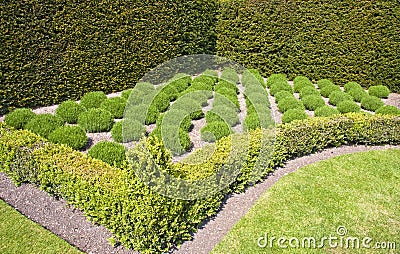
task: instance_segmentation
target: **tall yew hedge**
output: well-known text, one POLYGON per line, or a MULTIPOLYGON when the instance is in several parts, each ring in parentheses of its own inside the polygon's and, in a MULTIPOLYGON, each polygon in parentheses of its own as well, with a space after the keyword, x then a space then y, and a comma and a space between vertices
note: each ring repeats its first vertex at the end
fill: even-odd
POLYGON ((0 1, 0 115, 15 107, 32 107, 50 105, 68 99, 77 99, 88 91, 101 90, 107 93, 119 91, 131 86, 148 71, 159 64, 180 55, 204 53, 214 54, 216 39, 215 29, 218 6, 216 1, 202 0, 187 0, 183 1, 165 0, 146 0, 142 1, 126 0, 76 1, 72 0, 28 0, 24 1, 0 1))
POLYGON ((343 85, 349 81, 356 81, 365 86, 380 84, 386 85, 393 91, 400 92, 400 6, 398 1, 376 0, 345 0, 341 1, 313 0, 229 0, 221 2, 221 13, 217 30, 218 35, 217 50, 220 55, 227 57, 240 63, 248 68, 258 68, 265 77, 273 73, 286 73, 291 80, 298 75, 303 75, 316 80, 328 78, 339 84, 343 85))

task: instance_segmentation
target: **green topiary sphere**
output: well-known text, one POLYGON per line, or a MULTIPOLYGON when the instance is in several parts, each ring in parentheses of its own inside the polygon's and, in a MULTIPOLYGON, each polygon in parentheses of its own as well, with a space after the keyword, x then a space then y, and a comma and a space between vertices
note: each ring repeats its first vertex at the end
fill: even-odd
POLYGON ((342 113, 359 112, 360 112, 360 108, 358 104, 351 100, 345 100, 337 104, 337 110, 342 113))
POLYGON ((299 97, 302 98, 307 96, 312 95, 320 96, 320 92, 313 86, 312 87, 310 86, 305 86, 307 87, 302 88, 299 93, 299 97))
POLYGON ((346 92, 353 97, 356 102, 361 102, 362 98, 369 95, 368 94, 363 88, 359 89, 361 88, 355 88, 353 89, 352 89, 346 92))
POLYGON ((345 84, 344 87, 345 92, 347 92, 354 89, 363 89, 361 85, 356 82, 349 82, 345 84))
POLYGON ((276 102, 278 102, 285 98, 289 98, 287 97, 293 98, 291 97, 295 98, 293 94, 287 91, 281 91, 277 93, 276 93, 274 97, 275 97, 276 102))
POLYGON ((379 98, 374 96, 367 95, 369 96, 364 96, 361 101, 361 107, 367 110, 371 111, 375 111, 381 107, 384 106, 384 102, 379 98))
POLYGON ((314 115, 317 117, 327 117, 335 115, 340 113, 337 109, 327 105, 317 108, 314 112, 314 115))
POLYGON ((98 108, 93 108, 79 115, 78 120, 78 125, 82 127, 86 132, 102 132, 109 131, 111 128, 114 122, 110 112, 106 110, 98 108))
POLYGON ((387 87, 382 85, 377 85, 379 86, 373 86, 369 87, 368 91, 369 95, 374 96, 380 98, 386 98, 390 95, 390 91, 387 87))
POLYGON ((201 139, 207 142, 213 142, 222 138, 223 137, 228 136, 233 133, 231 129, 228 124, 222 121, 214 121, 210 123, 209 123, 200 130, 201 134, 201 139))
POLYGON ((64 122, 60 117, 50 114, 39 114, 41 115, 37 115, 33 118, 26 124, 25 129, 29 130, 43 137, 47 138, 51 132, 52 132, 57 128, 61 126, 63 126, 64 122))
POLYGON ((112 117, 112 118, 116 118, 119 119, 123 117, 125 108, 126 106, 126 99, 121 97, 112 97, 114 98, 110 98, 103 101, 100 107, 110 112, 112 117))
POLYGON ((301 109, 296 108, 294 109, 290 109, 285 112, 282 117, 282 123, 288 123, 295 120, 301 120, 309 118, 305 111, 301 109))
POLYGON ((102 102, 107 99, 107 97, 104 92, 100 91, 96 91, 92 92, 89 92, 84 95, 81 99, 80 101, 80 105, 84 106, 86 109, 99 108, 102 102))
POLYGON ((56 129, 51 133, 49 135, 48 139, 52 142, 58 144, 64 144, 76 150, 78 150, 84 148, 87 143, 88 139, 88 138, 85 132, 81 127, 77 126, 71 126, 65 125, 67 126, 61 126, 56 129))
POLYGON ((303 88, 308 87, 310 87, 315 88, 311 81, 306 77, 304 76, 298 76, 293 80, 294 84, 294 91, 296 92, 300 92, 303 88))
POLYGON ((127 101, 128 99, 131 94, 133 90, 132 87, 131 89, 127 89, 123 91, 122 90, 121 97, 126 99, 127 101))
POLYGON ((381 107, 375 111, 376 114, 389 115, 391 115, 400 116, 400 109, 394 106, 390 105, 386 105, 386 106, 381 107))
POLYGON ((62 102, 57 108, 55 114, 60 117, 66 122, 70 124, 76 124, 78 120, 78 117, 81 113, 86 111, 86 108, 76 102, 71 100, 69 100, 62 102))
POLYGON ((342 91, 339 86, 333 85, 328 85, 321 88, 320 93, 323 96, 327 98, 329 97, 331 93, 336 91, 340 92, 342 91))
POLYGON ((98 159, 111 165, 116 165, 114 166, 120 167, 122 164, 126 159, 125 148, 123 145, 113 142, 105 141, 101 141, 90 149, 89 148, 88 154, 90 157, 98 159))
POLYGON ((270 89, 270 94, 274 96, 277 93, 281 91, 287 91, 291 93, 293 93, 293 89, 291 85, 285 81, 280 81, 282 82, 276 82, 273 84, 272 85, 270 89))
POLYGON ((343 101, 348 100, 352 101, 353 99, 354 98, 350 95, 341 91, 333 91, 329 96, 329 102, 331 105, 335 105, 335 106, 339 104, 339 103, 343 101))
POLYGON ((6 115, 4 121, 7 125, 11 126, 17 129, 23 129, 28 122, 33 119, 36 115, 31 109, 25 108, 20 108, 14 110, 6 115))
POLYGON ((271 86, 277 83, 287 83, 287 79, 285 74, 271 74, 266 81, 266 86, 269 88, 273 87, 271 86))
POLYGON ((318 81, 317 84, 319 89, 322 89, 327 86, 334 86, 334 84, 331 80, 327 79, 322 79, 318 81))
POLYGON ((288 97, 283 99, 278 103, 278 107, 279 111, 283 113, 290 109, 292 109, 296 108, 304 110, 304 106, 303 103, 295 98, 288 97))
POLYGON ((131 119, 125 119, 123 120, 118 122, 114 124, 111 130, 111 134, 114 141, 121 143, 129 142, 133 141, 137 141, 145 135, 146 131, 146 130, 145 126, 141 123, 135 120, 131 119))
POLYGON ((320 107, 324 106, 325 104, 325 102, 323 98, 319 95, 308 95, 301 99, 306 109, 313 111, 320 107))

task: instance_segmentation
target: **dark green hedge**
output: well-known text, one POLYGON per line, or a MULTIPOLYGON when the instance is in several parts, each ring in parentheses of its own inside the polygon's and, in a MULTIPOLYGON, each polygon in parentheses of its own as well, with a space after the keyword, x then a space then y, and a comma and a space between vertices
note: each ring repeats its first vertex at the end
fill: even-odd
POLYGON ((197 0, 174 1, 170 0, 148 0, 144 1, 124 0, 79 1, 67 0, 29 0, 25 1, 0 1, 0 115, 15 107, 34 107, 54 104, 69 99, 79 99, 85 92, 99 90, 108 93, 122 90, 133 86, 136 81, 152 68, 179 55, 205 53, 214 54, 216 39, 215 29, 218 8, 217 1, 197 0))
POLYGON ((400 92, 400 33, 398 29, 400 25, 400 6, 398 1, 376 0, 378 1, 361 0, 357 1, 353 0, 335 1, 319 0, 278 1, 264 0, 230 0, 221 2, 221 12, 217 30, 218 34, 217 47, 218 54, 236 61, 248 68, 256 68, 265 76, 275 73, 286 73, 291 80, 298 75, 305 75, 314 80, 329 78, 337 84, 343 85, 349 81, 356 81, 365 86, 380 84, 387 85, 392 91, 400 92))

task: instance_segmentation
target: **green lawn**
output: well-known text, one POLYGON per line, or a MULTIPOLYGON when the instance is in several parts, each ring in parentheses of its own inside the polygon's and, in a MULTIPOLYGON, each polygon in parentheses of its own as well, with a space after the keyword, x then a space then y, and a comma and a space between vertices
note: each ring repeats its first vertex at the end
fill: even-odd
POLYGON ((24 216, 0 199, 0 253, 7 254, 12 253, 16 253, 20 254, 27 253, 31 254, 36 253, 82 253, 77 249, 70 245, 65 241, 24 216))
POLYGON ((266 192, 215 248, 212 253, 393 253, 400 250, 400 150, 391 150, 383 151, 373 151, 341 156, 304 167, 295 172, 284 177, 266 192), (394 242, 396 250, 382 250, 373 247, 378 241, 382 247, 386 243, 386 248, 394 242), (316 248, 313 247, 313 238, 316 239, 316 248), (360 249, 357 249, 357 238, 359 239, 360 249), (323 240, 324 247, 318 248, 323 240), (279 246, 278 239, 284 237, 281 241, 279 246), (363 240, 365 245, 372 248, 363 247, 363 240))

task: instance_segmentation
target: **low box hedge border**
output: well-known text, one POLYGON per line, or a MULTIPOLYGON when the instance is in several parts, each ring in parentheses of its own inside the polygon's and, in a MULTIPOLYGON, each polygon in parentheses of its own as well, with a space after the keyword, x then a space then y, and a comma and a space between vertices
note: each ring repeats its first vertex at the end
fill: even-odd
MULTIPOLYGON (((250 148, 244 167, 234 183, 223 191, 207 198, 195 200, 185 200, 171 199, 154 192, 137 178, 132 167, 139 167, 147 164, 150 158, 146 154, 141 152, 141 145, 129 151, 136 154, 139 159, 131 168, 124 162, 120 169, 89 157, 68 147, 49 143, 45 139, 25 130, 16 130, 0 122, 0 170, 6 173, 18 185, 24 182, 34 183, 47 192, 64 198, 72 205, 82 210, 89 219, 108 228, 124 246, 146 253, 165 252, 191 238, 191 235, 203 221, 216 213, 226 195, 234 191, 243 191, 248 184, 253 167, 258 160, 259 151, 262 151, 261 140, 264 134, 271 131, 258 129, 250 132, 250 148)), ((396 116, 355 114, 351 114, 312 118, 280 125, 276 128, 275 145, 271 160, 263 166, 259 176, 260 180, 275 168, 292 158, 309 154, 328 147, 350 144, 365 144, 369 145, 388 144, 400 144, 400 118, 396 116)), ((181 174, 202 176, 199 167, 216 171, 219 163, 223 162, 230 144, 230 137, 223 138, 216 143, 216 152, 213 157, 202 164, 172 164, 171 155, 156 137, 141 139, 141 144, 146 146, 162 169, 177 175, 181 174)))

